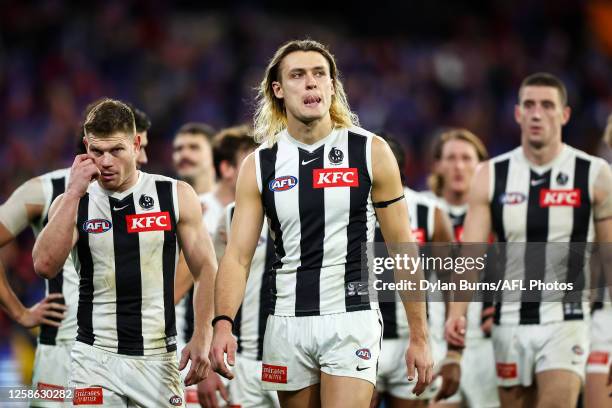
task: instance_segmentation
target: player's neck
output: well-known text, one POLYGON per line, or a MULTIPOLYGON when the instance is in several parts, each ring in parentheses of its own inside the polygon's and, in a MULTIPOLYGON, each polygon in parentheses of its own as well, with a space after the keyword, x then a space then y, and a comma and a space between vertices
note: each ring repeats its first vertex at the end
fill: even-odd
POLYGON ((226 182, 222 181, 218 182, 214 189, 214 194, 217 199, 222 205, 224 207, 231 203, 231 202, 235 201, 235 187, 233 187, 226 182))
POLYGON ((138 181, 139 176, 139 172, 140 171, 135 168, 134 169, 131 173, 126 179, 115 191, 119 193, 121 193, 128 190, 134 186, 138 181))
POLYGON ((288 124, 287 129, 290 135, 296 140, 302 143, 310 145, 315 143, 329 135, 333 129, 333 125, 329 113, 322 118, 306 123, 305 123, 289 115, 288 118, 288 124))
POLYGON ((207 172, 193 179, 191 184, 194 189, 198 195, 204 194, 212 191, 215 187, 215 182, 214 177, 211 173, 207 172))
POLYGON ((559 140, 558 142, 556 140, 548 144, 538 148, 532 146, 527 142, 523 142, 522 145, 523 151, 525 156, 528 160, 530 162, 537 166, 543 166, 548 164, 554 160, 563 150, 563 143, 559 140))
POLYGON ((455 206, 461 206, 466 204, 467 202, 468 191, 462 192, 455 191, 448 189, 444 189, 442 192, 442 198, 449 204, 455 206))

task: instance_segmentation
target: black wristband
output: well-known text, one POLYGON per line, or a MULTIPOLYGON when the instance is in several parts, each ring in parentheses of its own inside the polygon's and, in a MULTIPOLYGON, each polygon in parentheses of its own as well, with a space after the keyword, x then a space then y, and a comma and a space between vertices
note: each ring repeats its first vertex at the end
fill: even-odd
POLYGON ((217 322, 223 320, 230 322, 233 331, 234 322, 232 318, 226 315, 219 315, 213 319, 211 325, 214 327, 217 322))

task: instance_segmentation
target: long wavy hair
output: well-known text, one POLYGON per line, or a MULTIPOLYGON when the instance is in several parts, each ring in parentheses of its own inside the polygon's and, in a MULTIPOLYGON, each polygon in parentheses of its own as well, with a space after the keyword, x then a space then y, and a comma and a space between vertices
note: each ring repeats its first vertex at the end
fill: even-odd
POLYGON ((273 81, 280 81, 280 72, 279 68, 285 56, 291 53, 299 51, 314 51, 320 53, 328 62, 335 93, 332 97, 330 112, 331 119, 335 127, 351 127, 359 124, 357 115, 351 112, 343 86, 339 78, 339 72, 334 57, 326 46, 316 41, 307 39, 308 40, 292 40, 282 45, 276 52, 268 64, 264 77, 259 86, 256 101, 256 108, 253 127, 255 139, 259 144, 267 140, 271 146, 276 140, 276 135, 287 127, 287 115, 284 100, 276 97, 272 87, 273 81))
MULTIPOLYGON (((459 140, 464 141, 472 145, 476 152, 479 162, 488 159, 488 152, 482 141, 473 133, 466 129, 458 128, 453 128, 442 133, 434 142, 432 148, 433 158, 434 162, 438 162, 442 159, 443 146, 448 142, 452 140, 459 140)), ((431 191, 437 196, 441 196, 444 185, 444 180, 442 175, 434 172, 428 178, 428 185, 431 191)))

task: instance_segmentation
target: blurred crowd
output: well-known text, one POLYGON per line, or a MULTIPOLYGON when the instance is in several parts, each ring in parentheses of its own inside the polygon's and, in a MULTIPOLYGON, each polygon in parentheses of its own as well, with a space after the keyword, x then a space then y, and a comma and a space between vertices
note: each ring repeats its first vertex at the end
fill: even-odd
MULTIPOLYGON (((104 96, 130 101, 152 118, 147 171, 170 174, 171 139, 179 126, 188 121, 199 121, 220 127, 251 120, 253 95, 268 58, 279 44, 289 39, 311 37, 329 45, 338 61, 351 106, 359 116, 363 127, 374 131, 384 129, 402 141, 407 153, 405 172, 409 186, 424 190, 429 164, 429 140, 448 125, 466 127, 482 138, 493 155, 517 146, 519 132, 512 115, 519 82, 529 73, 546 70, 559 76, 568 87, 573 115, 563 134, 567 142, 590 153, 597 153, 601 134, 612 106, 612 6, 603 1, 493 1, 477 10, 463 9, 453 1, 436 0, 420 6, 378 2, 362 6, 357 3, 324 6, 320 2, 298 13, 279 2, 239 2, 232 8, 214 2, 206 10, 159 1, 104 1, 81 3, 44 1, 29 5, 20 1, 3 1, 0 12, 0 200, 4 201, 17 186, 32 176, 69 165, 73 160, 82 109, 93 100, 104 96)), ((33 238, 26 236, 0 254, 16 291, 29 306, 42 296, 42 282, 32 272, 30 250, 33 238)), ((0 312, 0 345, 11 331, 9 321, 0 312)))

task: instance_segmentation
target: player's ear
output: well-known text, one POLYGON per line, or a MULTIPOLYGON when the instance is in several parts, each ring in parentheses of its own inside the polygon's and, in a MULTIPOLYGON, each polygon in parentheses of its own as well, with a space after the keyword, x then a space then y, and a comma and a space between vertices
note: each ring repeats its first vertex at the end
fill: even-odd
POLYGON ((275 96, 279 99, 283 99, 284 97, 284 95, 281 83, 278 81, 273 81, 272 84, 272 89, 274 93, 275 96))
POLYGON ((141 137, 139 133, 137 133, 134 135, 133 144, 134 150, 137 155, 140 151, 141 143, 141 137))
POLYGON ((569 106, 565 106, 563 109, 563 116, 562 125, 564 125, 569 121, 571 114, 571 109, 569 106))
POLYGON ((519 104, 516 104, 514 110, 514 116, 516 123, 520 124, 521 114, 521 108, 519 104))
POLYGON ((84 136, 82 140, 85 147, 86 152, 88 148, 88 146, 89 144, 86 136, 84 136))

